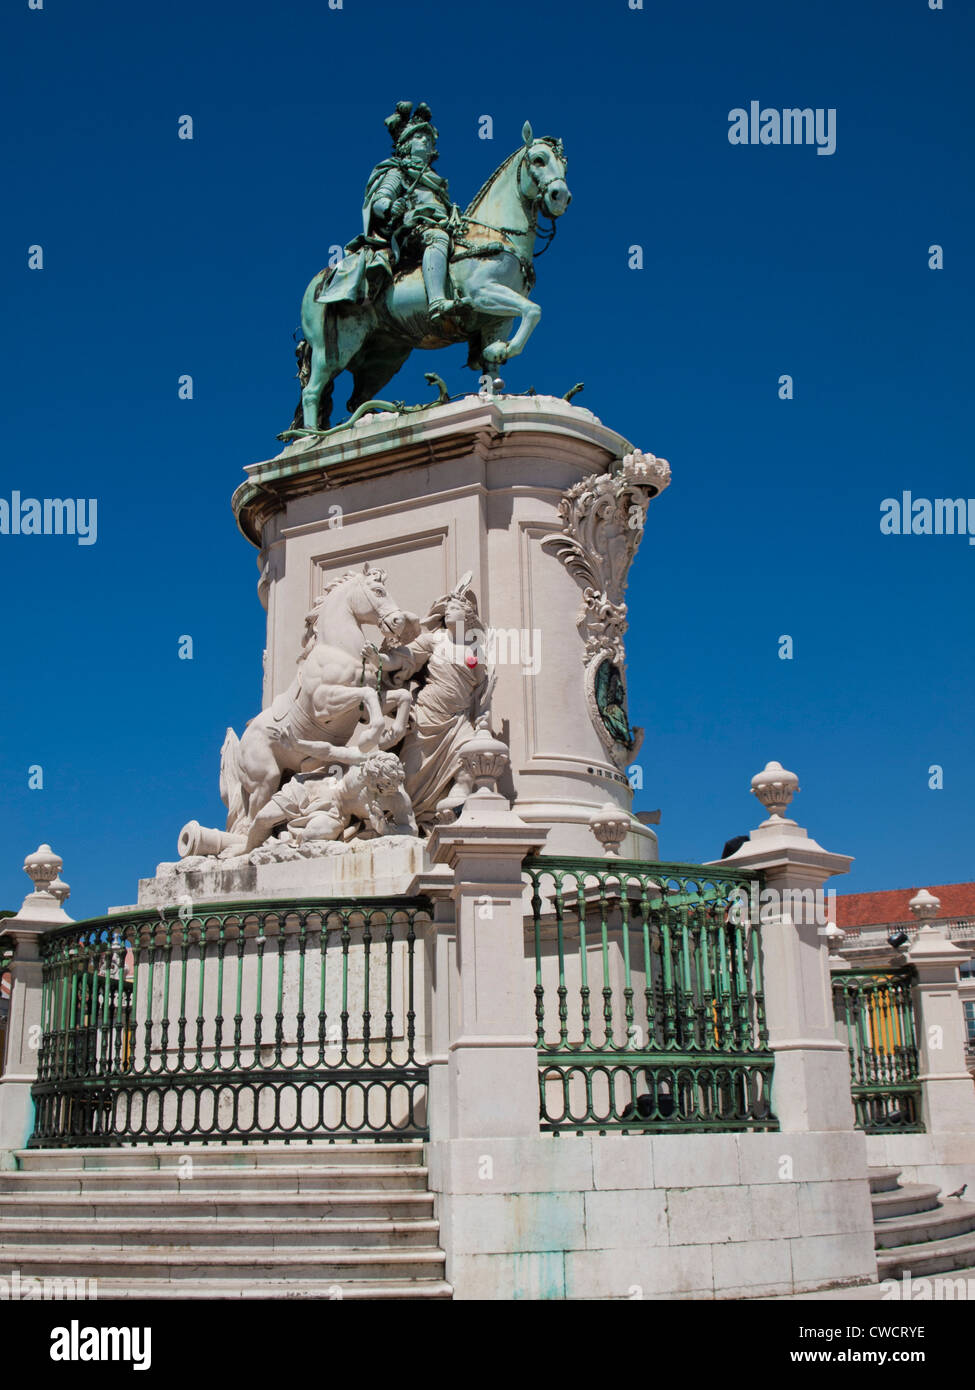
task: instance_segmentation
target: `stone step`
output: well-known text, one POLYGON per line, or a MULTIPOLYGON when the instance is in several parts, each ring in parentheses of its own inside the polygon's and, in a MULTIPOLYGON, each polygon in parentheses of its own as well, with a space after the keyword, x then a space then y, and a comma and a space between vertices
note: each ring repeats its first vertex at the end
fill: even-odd
POLYGON ((251 1169, 271 1166, 300 1167, 413 1166, 422 1161, 423 1145, 421 1141, 386 1143, 344 1141, 331 1144, 252 1144, 104 1147, 69 1149, 18 1149, 16 1156, 20 1171, 30 1172, 114 1169, 167 1171, 184 1167, 188 1159, 209 1169, 226 1167, 251 1169))
POLYGON ((394 1190, 427 1190, 428 1169, 418 1164, 403 1167, 359 1162, 348 1165, 283 1165, 269 1168, 255 1167, 208 1166, 195 1161, 191 1176, 178 1176, 178 1169, 160 1170, 126 1167, 102 1169, 62 1169, 28 1171, 0 1170, 0 1194, 30 1191, 41 1193, 119 1191, 187 1192, 218 1191, 279 1191, 284 1187, 300 1192, 324 1191, 336 1187, 351 1189, 367 1187, 394 1190))
MULTIPOLYGON (((412 1279, 351 1280, 344 1277, 333 1280, 297 1280, 238 1279, 234 1280, 206 1279, 196 1285, 149 1279, 126 1279, 123 1283, 99 1279, 97 1286, 98 1300, 200 1300, 204 1301, 242 1299, 253 1300, 411 1300, 419 1299, 448 1300, 452 1298, 452 1286, 436 1277, 412 1279)), ((75 1302, 72 1309, 82 1318, 84 1303, 75 1302)))
POLYGON ((875 1244, 877 1249, 889 1249, 934 1241, 975 1231, 975 1204, 954 1200, 945 1206, 879 1222, 875 1225, 875 1244))
POLYGON ((883 1222, 935 1209, 939 1203, 940 1189, 936 1186, 917 1184, 905 1184, 904 1186, 883 1191, 871 1197, 874 1222, 883 1222))
POLYGON ((29 1245, 37 1251, 81 1245, 105 1250, 134 1248, 159 1251, 176 1247, 181 1253, 202 1249, 245 1250, 253 1260, 256 1247, 273 1251, 297 1248, 343 1249, 381 1246, 437 1249, 439 1222, 429 1219, 397 1221, 374 1219, 302 1221, 286 1216, 259 1220, 161 1219, 150 1228, 142 1221, 69 1221, 0 1220, 0 1262, 8 1245, 29 1245))
POLYGON ((174 1219, 256 1220, 272 1218, 279 1222, 293 1218, 299 1220, 379 1218, 383 1219, 432 1218, 435 1198, 428 1191, 363 1189, 347 1191, 323 1191, 319 1193, 216 1191, 199 1194, 188 1192, 165 1194, 129 1192, 65 1193, 40 1194, 33 1192, 0 1194, 0 1234, 5 1229, 7 1220, 30 1219, 35 1222, 72 1220, 113 1221, 130 1217, 143 1223, 174 1219))
POLYGON ((902 1169, 888 1167, 877 1167, 868 1169, 868 1176, 871 1193, 878 1193, 888 1191, 897 1188, 902 1169))
MULTIPOLYGON (((936 1294, 930 1287, 898 1289, 896 1296, 888 1283, 875 1283, 839 1289, 835 1287, 802 1294, 781 1295, 770 1301, 879 1301, 890 1302, 894 1296, 905 1301, 933 1300, 936 1294)), ((940 1300, 950 1297, 952 1301, 964 1301, 975 1300, 975 1267, 953 1270, 944 1277, 951 1280, 953 1285, 950 1294, 946 1291, 939 1295, 940 1300)))
POLYGON ((21 1279, 50 1277, 94 1279, 101 1281, 144 1279, 194 1283, 216 1277, 256 1281, 369 1279, 380 1280, 432 1277, 443 1280, 445 1255, 439 1249, 398 1249, 386 1246, 354 1250, 324 1250, 317 1246, 279 1250, 263 1248, 240 1249, 163 1249, 147 1245, 139 1248, 108 1250, 92 1245, 59 1249, 27 1245, 5 1244, 0 1252, 0 1276, 9 1278, 11 1271, 19 1271, 21 1279))
POLYGON ((197 1299, 449 1299, 453 1292, 444 1279, 444 1259, 420 1141, 383 1144, 177 1146, 19 1151, 19 1169, 0 1171, 0 1274, 43 1279, 96 1281, 98 1298, 197 1299))
POLYGON ((899 1278, 904 1272, 916 1278, 952 1271, 966 1269, 975 1264, 975 1231, 944 1239, 927 1241, 923 1243, 906 1245, 878 1251, 877 1260, 879 1279, 899 1278))

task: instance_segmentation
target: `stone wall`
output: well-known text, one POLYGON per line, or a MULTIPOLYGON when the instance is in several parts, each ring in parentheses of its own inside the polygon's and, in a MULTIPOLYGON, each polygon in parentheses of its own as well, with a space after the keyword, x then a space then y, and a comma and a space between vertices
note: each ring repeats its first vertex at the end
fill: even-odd
POLYGON ((435 1191, 449 1279, 458 1299, 720 1299, 768 1296, 874 1282, 876 1273, 864 1135, 847 1131, 831 1133, 547 1136, 507 1140, 457 1140, 427 1145, 431 1189, 435 1191))

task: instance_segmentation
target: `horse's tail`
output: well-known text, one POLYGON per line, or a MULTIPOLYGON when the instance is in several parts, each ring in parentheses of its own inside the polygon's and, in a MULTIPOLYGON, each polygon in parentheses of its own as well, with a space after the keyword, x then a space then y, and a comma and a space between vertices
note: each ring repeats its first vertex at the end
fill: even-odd
POLYGON ((310 380, 312 349, 310 343, 303 337, 296 343, 295 356, 298 370, 296 374, 300 387, 297 407, 290 428, 297 429, 302 427, 303 423, 302 399, 301 392, 310 380))
POLYGON ((219 789, 221 798, 228 810, 226 828, 228 832, 234 832, 239 824, 245 817, 244 795, 239 770, 239 740, 234 730, 228 727, 221 750, 219 789))

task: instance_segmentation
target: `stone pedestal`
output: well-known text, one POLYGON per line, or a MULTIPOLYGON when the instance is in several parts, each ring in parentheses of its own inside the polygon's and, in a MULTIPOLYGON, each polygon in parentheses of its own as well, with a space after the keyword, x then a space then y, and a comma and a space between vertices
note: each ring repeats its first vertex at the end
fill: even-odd
POLYGON ((446 1122, 446 1130, 431 1128, 431 1138, 461 1139, 539 1134, 539 1090, 537 1040, 525 958, 522 867, 524 857, 538 849, 542 835, 513 814, 505 797, 484 787, 470 796, 457 823, 435 828, 429 845, 434 859, 452 870, 456 950, 452 980, 456 1003, 447 1020, 446 1061, 447 1110, 437 1116, 446 1122))
POLYGON ((253 899, 324 897, 350 899, 396 896, 407 893, 413 880, 429 868, 429 855, 424 841, 407 836, 383 836, 374 839, 348 842, 313 841, 300 848, 274 850, 279 858, 261 852, 224 859, 206 855, 158 864, 155 876, 140 880, 137 904, 111 908, 111 912, 131 911, 131 907, 161 907, 253 899))
POLYGON ((764 964, 766 1009, 770 1044, 775 1053, 773 1108, 784 1131, 853 1130, 854 1119, 847 1047, 836 1037, 822 886, 829 877, 848 871, 852 858, 826 852, 797 823, 782 814, 798 786, 795 776, 773 762, 753 780, 753 790, 772 812, 733 856, 718 862, 764 874, 764 892, 751 895, 759 911, 764 964))
MULTIPOLYGON (((632 798, 626 770, 637 749, 618 742, 597 709, 618 703, 620 691, 607 655, 619 636, 626 571, 638 543, 648 500, 667 485, 667 463, 641 455, 587 410, 552 397, 471 397, 413 414, 370 416, 321 440, 301 440, 270 461, 251 465, 233 500, 239 526, 259 550, 260 594, 269 614, 263 703, 268 704, 292 681, 306 614, 328 580, 367 561, 387 570, 389 593, 420 616, 470 569, 497 672, 492 722, 511 747, 511 769, 502 786, 522 821, 548 830, 546 852, 592 854, 591 815, 609 800, 629 814, 632 798), (601 477, 602 483, 567 501, 568 490, 601 477), (600 650, 609 662, 600 672, 600 650)), ((655 832, 631 818, 621 854, 641 858, 657 858, 655 832)))
POLYGON ((912 901, 911 908, 922 925, 907 955, 917 977, 914 994, 919 1047, 919 1077, 922 1088, 922 1115, 928 1135, 972 1133, 975 1152, 975 1087, 965 1061, 963 1018, 959 995, 959 967, 969 955, 951 943, 934 922, 941 904, 924 889, 912 901))
POLYGON ((0 935, 15 946, 11 970, 11 991, 3 1074, 0 1078, 0 1167, 12 1165, 12 1152, 25 1146, 33 1130, 34 1108, 31 1089, 37 1078, 39 1052, 42 1039, 42 965, 39 946, 44 933, 73 922, 60 906, 69 890, 57 877, 62 861, 46 844, 25 861, 25 870, 36 884, 35 891, 27 895, 19 913, 3 921, 0 935))

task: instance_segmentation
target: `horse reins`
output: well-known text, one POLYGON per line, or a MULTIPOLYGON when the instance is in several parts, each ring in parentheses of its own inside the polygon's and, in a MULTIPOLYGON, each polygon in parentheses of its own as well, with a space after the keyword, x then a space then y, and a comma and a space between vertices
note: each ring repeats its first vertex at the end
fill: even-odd
MULTIPOLYGON (((554 216, 550 218, 551 227, 539 230, 539 218, 542 214, 537 210, 551 184, 563 175, 557 175, 541 184, 529 170, 530 175, 538 193, 533 202, 535 209, 532 223, 524 228, 496 227, 464 214, 459 215, 465 226, 478 226, 507 238, 514 236, 530 234, 544 239, 542 250, 532 253, 532 259, 537 259, 549 249, 557 233, 558 222, 554 216)), ((459 237, 457 243, 468 248, 466 255, 454 256, 453 260, 492 254, 492 248, 489 242, 481 248, 459 237)), ((534 273, 530 263, 524 257, 518 256, 519 262, 527 279, 534 280, 534 273)), ((527 149, 522 158, 518 171, 519 178, 526 165, 528 154, 527 149)))

